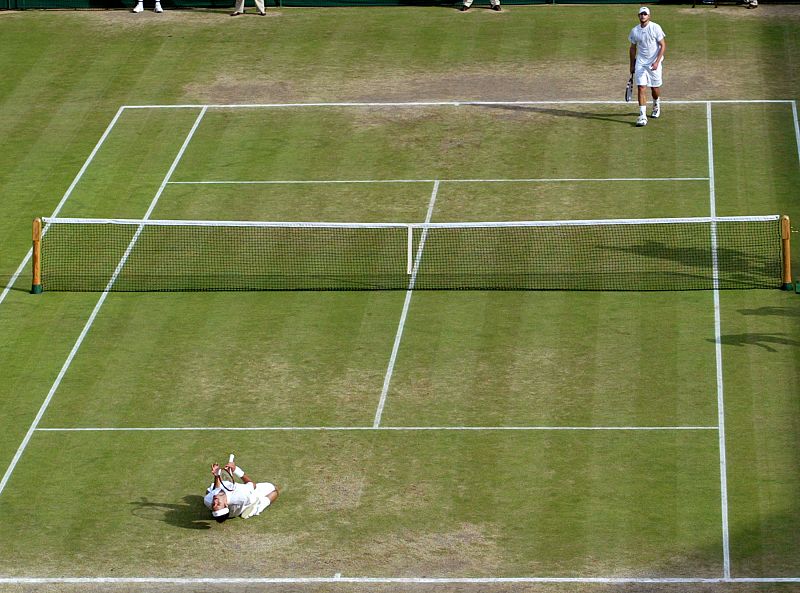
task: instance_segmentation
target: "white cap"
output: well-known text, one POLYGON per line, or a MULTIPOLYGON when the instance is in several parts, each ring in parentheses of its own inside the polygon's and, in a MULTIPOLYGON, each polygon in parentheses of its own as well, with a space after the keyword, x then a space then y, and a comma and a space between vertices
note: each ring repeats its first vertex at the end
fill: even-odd
POLYGON ((650 9, 647 7, 640 7, 638 14, 646 14, 650 15, 650 9))
POLYGON ((215 519, 216 518, 223 516, 229 513, 229 508, 226 507, 215 511, 212 511, 212 515, 215 519))

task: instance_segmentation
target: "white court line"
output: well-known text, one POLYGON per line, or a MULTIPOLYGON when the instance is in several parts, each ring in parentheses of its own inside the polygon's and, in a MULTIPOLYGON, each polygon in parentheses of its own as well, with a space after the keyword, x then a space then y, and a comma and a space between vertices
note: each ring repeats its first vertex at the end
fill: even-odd
MULTIPOLYGON (((58 374, 38 412, 34 419, 0 482, 0 495, 3 492, 14 470, 59 386, 107 297, 131 250, 136 242, 143 227, 140 226, 119 263, 108 284, 98 300, 91 314, 58 374)), ((174 171, 196 130, 206 110, 202 109, 161 184, 146 213, 145 219, 150 216, 166 186, 167 182, 174 171)))
POLYGON ((716 377, 718 417, 718 428, 720 475, 723 562, 724 578, 731 578, 730 557, 727 482, 727 471, 725 437, 724 394, 722 363, 720 301, 716 222, 716 209, 712 114, 712 105, 707 103, 707 133, 709 180, 710 214, 712 219, 711 228, 714 316, 716 377))
POLYGON ((792 112, 794 127, 796 143, 798 155, 798 160, 800 163, 800 125, 798 122, 798 114, 797 105, 796 101, 792 101, 792 112))
MULTIPOLYGON (((92 151, 77 174, 57 205, 50 218, 55 218, 60 211, 98 152, 118 120, 125 108, 120 107, 100 138, 92 151)), ((0 295, 0 304, 4 301, 7 295, 16 283, 18 278, 32 257, 32 247, 28 252, 0 295)), ((43 235, 47 232, 49 225, 45 225, 41 235, 43 235)))
POLYGON ((719 426, 303 426, 285 427, 277 426, 261 427, 255 426, 247 427, 213 426, 205 427, 65 427, 37 428, 37 432, 168 432, 191 431, 277 431, 290 432, 317 431, 321 432, 380 431, 474 431, 478 432, 503 431, 658 431, 717 431, 719 426))
POLYGON ((196 585, 204 584, 223 585, 268 584, 465 584, 471 585, 540 583, 545 584, 600 584, 604 585, 641 584, 679 584, 800 583, 800 577, 709 578, 695 577, 660 578, 654 577, 456 577, 347 577, 338 573, 332 577, 199 577, 195 578, 167 577, 0 577, 0 584, 127 584, 131 585, 158 584, 196 585))
MULTIPOLYGON (((377 184, 434 183, 436 179, 387 179, 381 180, 374 180, 229 180, 187 181, 170 181, 171 185, 281 185, 304 184, 377 184)), ((708 181, 708 177, 664 177, 660 178, 650 177, 648 178, 532 178, 482 179, 478 178, 452 179, 439 179, 440 183, 548 183, 571 182, 652 182, 675 181, 708 181)))
MULTIPOLYGON (((407 292, 406 293, 403 307, 391 354, 384 380, 380 397, 374 420, 373 427, 379 427, 389 388, 397 356, 412 295, 428 231, 427 227, 422 232, 407 292)), ((437 179, 434 183, 426 215, 425 223, 430 224, 439 186, 439 182, 437 179)))
MULTIPOLYGON (((471 106, 558 105, 631 105, 621 100, 562 100, 540 101, 474 101, 468 100, 458 101, 419 101, 397 102, 324 102, 302 103, 266 103, 244 104, 176 104, 126 105, 125 109, 181 109, 206 107, 212 109, 280 108, 327 107, 416 107, 439 106, 471 106)), ((710 103, 714 104, 791 103, 792 99, 780 100, 755 100, 662 100, 664 104, 706 105, 710 103)))

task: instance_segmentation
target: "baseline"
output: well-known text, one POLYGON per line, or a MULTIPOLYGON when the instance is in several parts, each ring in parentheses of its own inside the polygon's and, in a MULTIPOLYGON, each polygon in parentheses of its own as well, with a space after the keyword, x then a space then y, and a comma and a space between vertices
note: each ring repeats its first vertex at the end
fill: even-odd
POLYGON ((316 431, 320 432, 333 431, 345 432, 350 431, 714 431, 718 430, 718 426, 308 426, 286 427, 276 426, 248 427, 212 426, 206 427, 197 426, 193 427, 61 427, 37 428, 37 432, 167 432, 190 431, 266 431, 287 432, 316 431))
POLYGON ((650 577, 449 577, 347 577, 338 573, 332 577, 206 577, 190 578, 168 577, 0 577, 0 584, 171 584, 186 585, 209 584, 227 585, 268 584, 475 584, 479 585, 508 583, 517 584, 533 583, 552 584, 563 583, 588 584, 718 584, 757 583, 800 583, 800 577, 711 578, 695 577, 662 578, 650 577))
MULTIPOLYGON (((505 101, 452 101, 419 101, 397 102, 322 102, 300 103, 208 104, 177 104, 173 105, 163 104, 125 105, 124 109, 181 109, 205 107, 211 109, 269 108, 316 107, 414 107, 437 106, 491 106, 514 105, 631 105, 623 100, 595 100, 505 101)), ((791 99, 745 99, 739 100, 664 100, 663 104, 705 105, 709 103, 716 104, 789 104, 795 101, 791 99)))

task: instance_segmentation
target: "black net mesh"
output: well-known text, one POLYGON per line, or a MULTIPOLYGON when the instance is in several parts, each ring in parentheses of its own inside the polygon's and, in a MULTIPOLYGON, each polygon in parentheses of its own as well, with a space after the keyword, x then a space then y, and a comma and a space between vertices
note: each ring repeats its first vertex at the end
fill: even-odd
POLYGON ((42 240, 42 284, 45 291, 176 291, 229 290, 385 290, 426 289, 537 290, 712 290, 715 268, 720 289, 773 288, 781 285, 781 245, 778 219, 742 219, 648 222, 633 224, 571 224, 539 226, 531 224, 414 225, 411 253, 417 265, 409 275, 407 226, 263 226, 156 224, 139 225, 135 222, 83 221, 79 224, 51 221, 42 240))

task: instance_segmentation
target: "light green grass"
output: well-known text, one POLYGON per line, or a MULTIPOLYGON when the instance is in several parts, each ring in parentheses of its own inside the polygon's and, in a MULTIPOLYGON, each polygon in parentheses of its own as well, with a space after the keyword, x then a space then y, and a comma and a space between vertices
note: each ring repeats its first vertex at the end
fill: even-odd
POLYGON ((238 576, 331 576, 332 569, 347 574, 478 576, 545 574, 582 575, 638 574, 665 575, 686 574, 711 576, 719 572, 718 522, 719 510, 714 473, 717 465, 713 434, 641 434, 357 433, 245 433, 237 438, 237 455, 253 475, 268 476, 281 486, 283 494, 265 514, 252 521, 231 521, 220 527, 196 509, 207 482, 205 471, 198 471, 226 437, 218 432, 201 435, 129 433, 113 434, 43 434, 30 445, 29 458, 41 461, 20 466, 15 488, 3 495, 10 515, 5 528, 27 533, 24 548, 5 537, 0 545, 3 573, 55 575, 98 575, 117 574, 206 576, 210 564, 234 567, 238 576), (102 481, 74 484, 74 467, 89 462, 102 481), (32 515, 22 511, 31 506, 39 511, 32 515))
POLYGON ((409 425, 418 420, 422 409, 425 425, 660 426, 715 426, 714 347, 702 338, 713 338, 713 310, 709 293, 688 295, 581 293, 577 294, 512 292, 506 293, 420 293, 414 297, 385 415, 387 424, 409 425))
MULTIPOLYGON (((35 432, 0 499, 5 516, 0 539, 0 575, 209 576, 216 560, 238 576, 645 576, 722 576, 721 501, 716 430, 640 432, 372 432, 35 432), (261 518, 215 525, 200 504, 210 462, 233 450, 256 479, 278 482, 284 494, 261 518)), ((0 150, 10 158, 0 172, 0 272, 8 278, 29 248, 31 217, 50 214, 121 104, 450 99, 618 99, 624 80, 631 7, 544 7, 460 13, 445 9, 277 9, 270 18, 229 20, 220 13, 170 12, 162 17, 112 12, 0 13, 4 43, 0 69, 0 150)), ((455 183, 446 179, 657 176, 706 177, 708 172, 705 105, 666 105, 663 119, 637 131, 630 106, 257 109, 208 111, 172 180, 440 179, 433 221, 685 216, 707 216, 710 210, 708 182, 455 183)), ((716 426, 718 413, 712 293, 414 293, 382 418, 384 426, 716 426)), ((405 296, 401 293, 110 294, 42 418, 40 427, 372 426, 405 296)), ((732 576, 800 576, 798 414, 800 331, 796 297, 772 290, 720 294, 732 576)), ((798 19, 793 8, 764 6, 757 11, 657 7, 655 18, 669 33, 666 98, 720 99, 795 98, 798 19)), ((25 276, 0 306, 0 471, 9 465, 97 300, 98 294, 28 294, 25 276)), ((162 218, 424 221, 433 183, 384 185, 167 186, 152 216, 162 218)), ((797 148, 789 105, 713 105, 716 211, 721 215, 788 213, 796 218, 797 148)), ((143 217, 200 110, 125 111, 63 209, 63 216, 143 217)))

